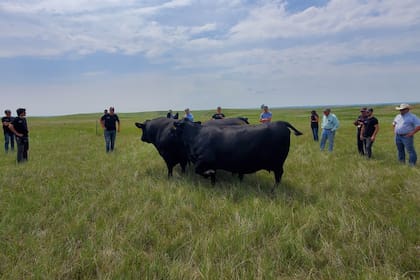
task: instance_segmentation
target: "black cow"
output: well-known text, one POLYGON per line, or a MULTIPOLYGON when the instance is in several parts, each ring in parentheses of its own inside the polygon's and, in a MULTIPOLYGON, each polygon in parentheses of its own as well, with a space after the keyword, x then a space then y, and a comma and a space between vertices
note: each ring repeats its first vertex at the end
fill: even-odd
POLYGON ((182 141, 174 132, 174 124, 176 120, 163 117, 151 120, 147 120, 143 123, 136 122, 135 125, 142 130, 142 135, 141 140, 148 143, 152 143, 156 148, 166 163, 168 171, 168 177, 172 176, 173 168, 178 162, 181 166, 182 171, 184 174, 188 159, 187 154, 182 141))
POLYGON ((249 118, 241 117, 235 117, 237 118, 232 118, 216 119, 212 119, 201 124, 204 126, 224 126, 241 125, 245 125, 249 124, 248 119, 249 118))
POLYGON ((212 184, 215 184, 215 178, 216 170, 219 169, 241 174, 253 173, 263 169, 274 172, 275 180, 275 184, 272 190, 279 184, 283 173, 283 165, 288 155, 290 144, 290 132, 289 128, 293 130, 296 136, 303 134, 287 122, 280 121, 253 126, 232 126, 228 127, 204 126, 184 120, 174 124, 177 128, 177 134, 181 136, 187 149, 190 160, 195 164, 195 172, 205 177, 210 176, 212 184))

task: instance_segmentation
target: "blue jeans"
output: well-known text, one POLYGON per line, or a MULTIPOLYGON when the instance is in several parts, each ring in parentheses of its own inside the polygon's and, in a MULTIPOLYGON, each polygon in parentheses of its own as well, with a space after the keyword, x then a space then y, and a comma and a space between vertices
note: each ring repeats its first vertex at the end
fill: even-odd
POLYGON ((318 141, 319 140, 318 133, 318 127, 311 127, 314 141, 318 141))
POLYGON ((13 152, 14 148, 14 138, 15 140, 14 134, 6 132, 4 132, 5 145, 4 143, 5 152, 7 153, 9 149, 9 145, 10 143, 10 148, 13 152))
POLYGON ((372 147, 374 142, 371 139, 371 137, 364 137, 363 142, 364 150, 364 154, 369 158, 373 157, 372 156, 372 147))
POLYGON ((104 130, 104 134, 106 146, 106 152, 109 152, 114 150, 115 141, 116 137, 116 130, 104 130))
POLYGON ((398 160, 403 163, 405 163, 405 151, 406 149, 409 156, 409 164, 411 165, 415 165, 417 160, 417 155, 414 146, 414 137, 409 137, 398 135, 396 135, 395 140, 398 152, 398 160))
POLYGON ((335 131, 333 131, 329 129, 323 129, 321 137, 320 148, 322 150, 324 150, 327 139, 329 143, 329 147, 328 149, 331 153, 333 151, 334 143, 335 131))

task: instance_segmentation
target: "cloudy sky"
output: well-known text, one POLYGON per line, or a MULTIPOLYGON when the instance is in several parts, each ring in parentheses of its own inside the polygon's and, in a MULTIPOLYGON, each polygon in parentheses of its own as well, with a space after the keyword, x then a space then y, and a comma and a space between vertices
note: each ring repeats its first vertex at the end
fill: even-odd
POLYGON ((263 103, 272 107, 420 102, 420 0, 168 0, 0 0, 0 89, 1 107, 15 109, 20 106, 26 107, 29 115, 57 115, 100 111, 113 104, 118 112, 131 112, 174 109, 179 110, 189 107, 193 110, 212 109, 219 105, 226 108, 257 108, 263 103))

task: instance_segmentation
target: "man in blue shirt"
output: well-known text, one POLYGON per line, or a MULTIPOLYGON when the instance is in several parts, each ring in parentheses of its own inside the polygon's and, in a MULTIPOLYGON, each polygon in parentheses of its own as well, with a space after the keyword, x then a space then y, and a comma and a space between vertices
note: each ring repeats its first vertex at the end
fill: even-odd
POLYGON ((329 149, 328 147, 329 152, 333 152, 335 133, 336 131, 339 127, 339 121, 335 114, 332 114, 330 108, 326 108, 323 113, 324 113, 321 126, 322 130, 322 134, 321 138, 320 147, 321 151, 323 151, 325 147, 326 142, 328 139, 329 145, 329 149))
POLYGON ((416 164, 417 159, 417 155, 414 146, 414 134, 420 130, 420 119, 415 115, 409 112, 411 105, 405 103, 395 108, 401 112, 395 118, 393 122, 395 137, 395 142, 397 147, 398 153, 398 158, 400 162, 405 163, 405 150, 407 150, 409 157, 409 164, 413 166, 416 164))
POLYGON ((272 113, 268 110, 268 106, 264 105, 263 107, 263 111, 260 116, 260 120, 258 120, 262 123, 267 123, 271 122, 272 117, 272 113))
POLYGON ((187 108, 183 111, 185 112, 184 119, 187 119, 191 121, 192 122, 194 121, 194 117, 193 117, 192 113, 191 113, 189 108, 187 108))

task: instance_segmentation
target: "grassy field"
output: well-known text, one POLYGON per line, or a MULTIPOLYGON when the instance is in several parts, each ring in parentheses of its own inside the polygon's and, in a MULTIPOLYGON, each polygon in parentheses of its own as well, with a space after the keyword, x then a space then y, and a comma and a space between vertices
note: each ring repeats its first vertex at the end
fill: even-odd
MULTIPOLYGON (((368 160, 358 155, 355 140, 355 128, 352 123, 359 113, 356 107, 333 108, 341 123, 333 153, 320 152, 318 143, 313 142, 309 126, 309 109, 274 109, 273 120, 287 120, 303 132, 303 137, 291 136, 291 147, 282 182, 273 196, 270 192, 274 175, 264 171, 246 176, 242 183, 230 174, 220 172, 216 186, 211 186, 210 181, 194 174, 191 166, 183 176, 178 165, 174 171, 174 177, 168 180, 165 164, 153 146, 140 141, 140 130, 134 126, 134 122, 165 115, 166 112, 120 114, 123 129, 117 137, 116 152, 106 155, 102 133, 96 127, 99 114, 41 118, 28 117, 30 132, 30 158, 28 164, 16 165, 15 154, 0 154, 0 279, 420 279, 420 168, 398 164, 391 123, 396 112, 392 106, 374 108, 380 123, 380 131, 373 149, 373 158, 368 160)), ((228 116, 246 116, 255 124, 260 110, 224 110, 228 116)), ((196 120, 210 119, 212 111, 193 112, 196 120)), ((414 142, 419 153, 420 134, 414 142)), ((412 112, 420 116, 418 105, 412 112)))

